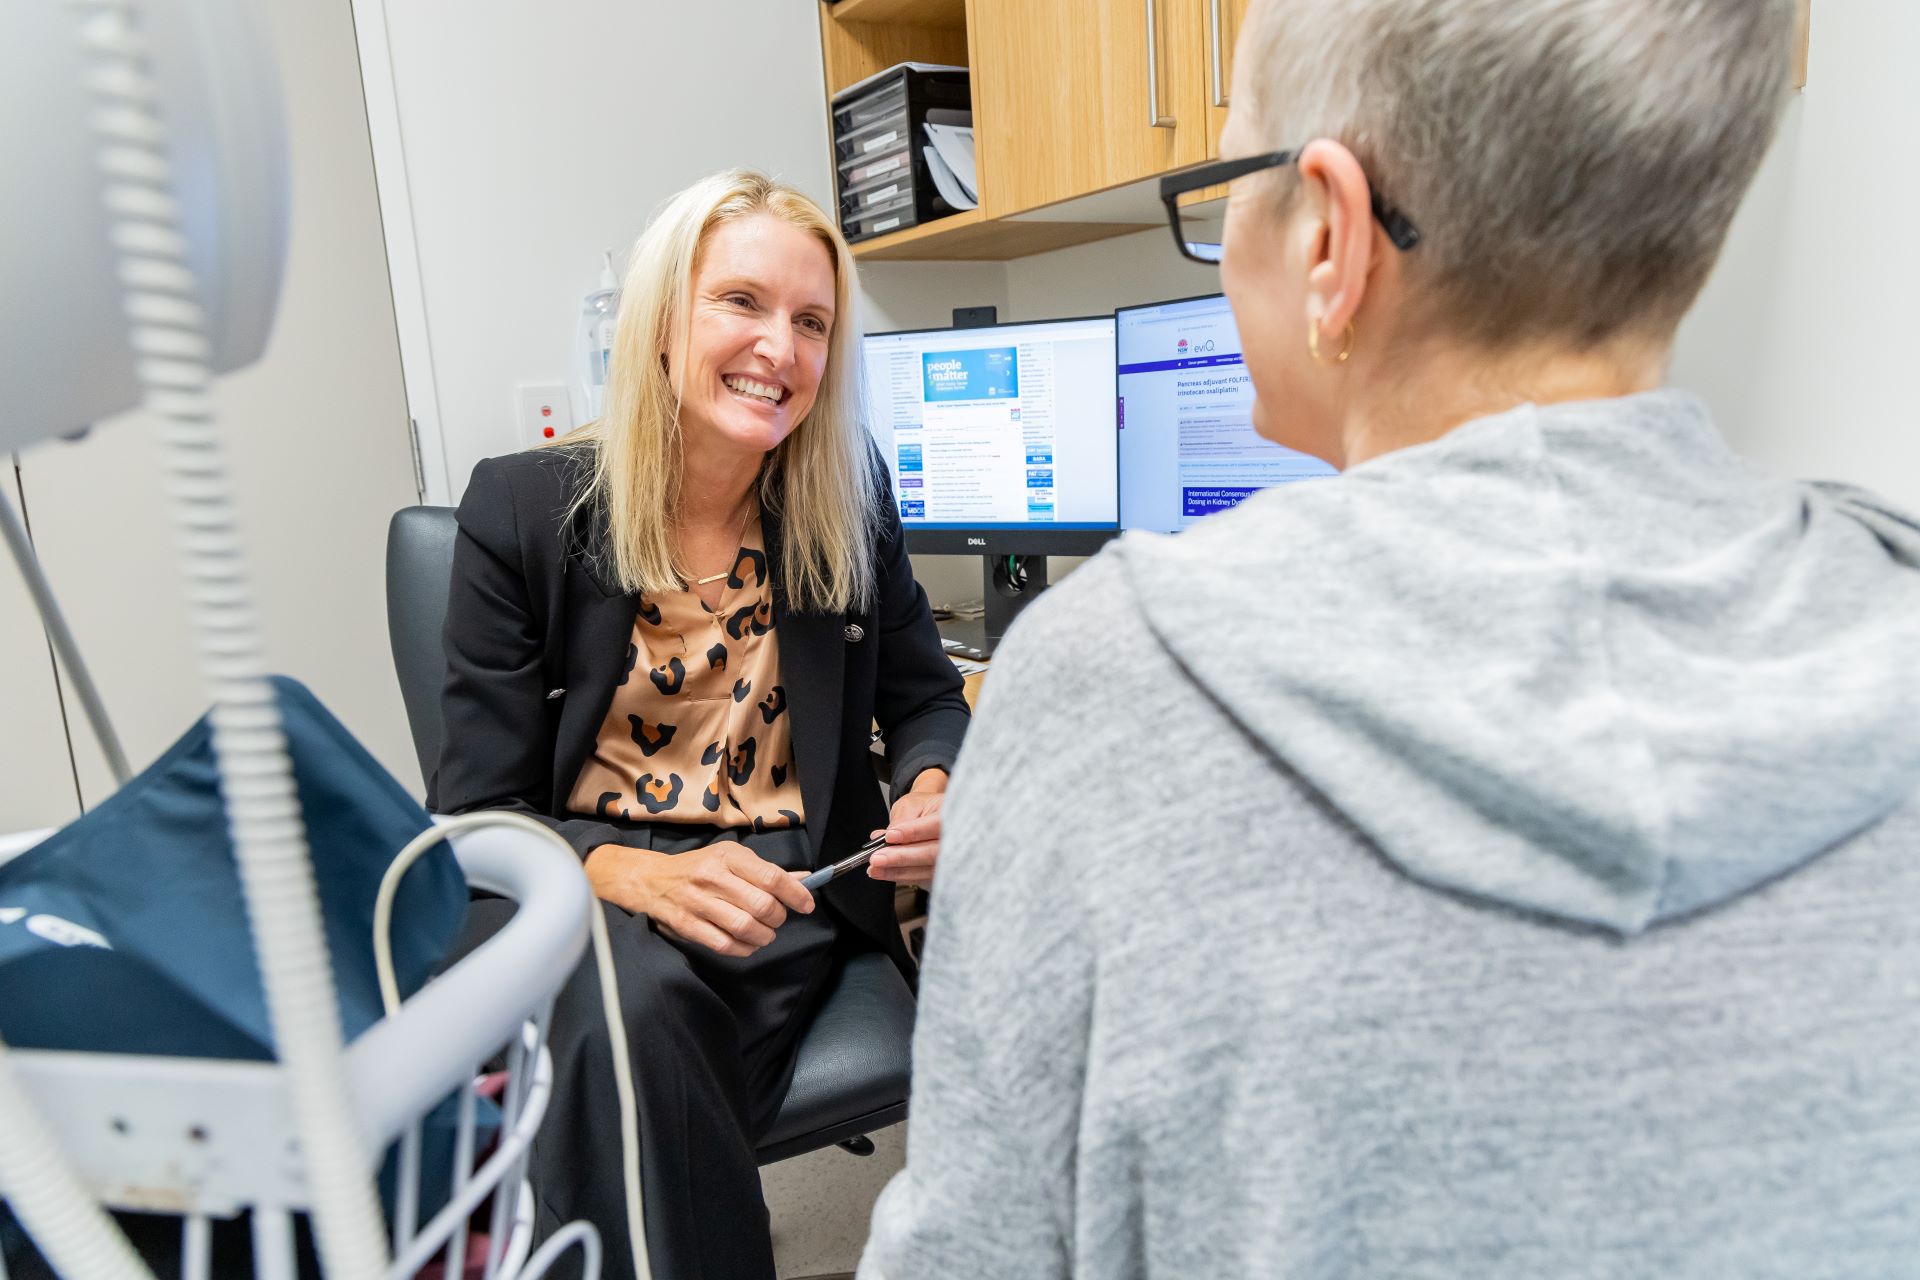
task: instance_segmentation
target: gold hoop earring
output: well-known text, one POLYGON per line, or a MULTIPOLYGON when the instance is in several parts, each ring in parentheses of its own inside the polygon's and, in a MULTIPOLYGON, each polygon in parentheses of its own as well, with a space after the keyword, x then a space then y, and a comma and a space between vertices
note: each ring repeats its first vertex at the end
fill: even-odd
POLYGON ((1346 362, 1350 356, 1355 338, 1354 324, 1350 320, 1344 330, 1342 349, 1329 360, 1322 357, 1319 344, 1320 334, 1320 325, 1317 318, 1310 322, 1308 338, 1309 352, 1314 361, 1324 367, 1332 367, 1346 362))

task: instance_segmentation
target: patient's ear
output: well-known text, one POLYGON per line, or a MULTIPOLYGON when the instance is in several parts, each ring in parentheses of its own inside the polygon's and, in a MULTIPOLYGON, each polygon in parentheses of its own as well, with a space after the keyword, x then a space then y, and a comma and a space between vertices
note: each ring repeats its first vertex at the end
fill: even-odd
POLYGON ((1313 140, 1303 150, 1296 166, 1302 178, 1304 200, 1315 216, 1308 222, 1308 322, 1318 322, 1336 334, 1349 323, 1366 295, 1368 279, 1378 261, 1382 239, 1371 214, 1371 187, 1359 162, 1344 144, 1325 138, 1313 140))

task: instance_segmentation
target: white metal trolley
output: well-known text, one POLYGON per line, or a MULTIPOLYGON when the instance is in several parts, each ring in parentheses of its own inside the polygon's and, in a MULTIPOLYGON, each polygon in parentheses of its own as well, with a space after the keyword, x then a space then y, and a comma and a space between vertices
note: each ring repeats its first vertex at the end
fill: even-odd
MULTIPOLYGON (((438 1258, 448 1280, 479 1270, 489 1280, 534 1280, 569 1247, 584 1249, 587 1280, 598 1274, 600 1244, 591 1225, 572 1223, 532 1251, 533 1199, 525 1178, 529 1147, 551 1094, 551 1063, 544 1040, 555 994, 588 947, 591 892, 576 860, 540 837, 502 825, 461 831, 449 840, 470 886, 501 894, 519 904, 509 925, 347 1046, 344 1063, 370 1175, 390 1147, 399 1151, 390 1278, 411 1277, 438 1258), (422 1179, 422 1121, 443 1099, 458 1094, 449 1201, 425 1224, 416 1222, 422 1179), (497 1147, 476 1170, 477 1082, 482 1066, 504 1052, 507 1069, 497 1147), (468 1218, 490 1198, 492 1228, 482 1257, 469 1239, 468 1218)), ((290 1280, 296 1273, 293 1215, 311 1207, 283 1072, 276 1064, 12 1049, 12 1067, 81 1179, 106 1207, 180 1216, 182 1280, 208 1280, 213 1222, 251 1211, 253 1272, 261 1280, 290 1280)), ((51 832, 0 837, 0 862, 20 854, 51 832)))

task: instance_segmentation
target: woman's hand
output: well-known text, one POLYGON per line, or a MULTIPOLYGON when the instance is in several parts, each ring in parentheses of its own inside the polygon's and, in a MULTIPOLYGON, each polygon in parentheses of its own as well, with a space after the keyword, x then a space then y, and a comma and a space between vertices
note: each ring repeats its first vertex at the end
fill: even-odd
POLYGON ((672 855, 607 843, 592 850, 584 866, 598 897, 630 911, 646 915, 668 932, 726 956, 743 957, 769 944, 790 910, 806 914, 814 910, 814 899, 799 879, 733 841, 720 841, 705 848, 672 855))
MULTIPOLYGON (((942 770, 928 769, 918 775, 909 791, 898 798, 891 809, 887 848, 874 854, 867 871, 874 878, 924 888, 932 886, 938 854, 941 831, 941 808, 949 776, 942 770)), ((875 838, 883 833, 874 831, 875 838)))

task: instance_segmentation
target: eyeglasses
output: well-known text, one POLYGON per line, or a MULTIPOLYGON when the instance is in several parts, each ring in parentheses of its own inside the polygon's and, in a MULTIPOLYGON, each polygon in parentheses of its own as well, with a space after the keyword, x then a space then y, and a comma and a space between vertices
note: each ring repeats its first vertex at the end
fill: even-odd
MULTIPOLYGON (((1218 264, 1222 255, 1222 244, 1188 239, 1178 199, 1192 192, 1228 183, 1237 178, 1267 169, 1290 165, 1298 161, 1300 150, 1285 150, 1237 159, 1217 161, 1162 178, 1159 187, 1176 243, 1183 257, 1204 264, 1218 264)), ((1376 190, 1371 197, 1372 212, 1395 247, 1403 251, 1410 250, 1420 243, 1421 233, 1409 219, 1383 201, 1376 190)))

